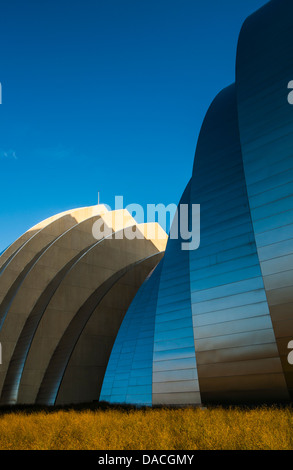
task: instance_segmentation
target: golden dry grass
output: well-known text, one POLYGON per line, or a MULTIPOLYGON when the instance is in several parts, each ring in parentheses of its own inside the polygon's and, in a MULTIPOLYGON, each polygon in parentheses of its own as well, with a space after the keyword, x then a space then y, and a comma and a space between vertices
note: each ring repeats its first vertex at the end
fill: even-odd
POLYGON ((0 415, 0 450, 14 449, 57 450, 73 449, 98 450, 236 450, 293 450, 293 408, 264 407, 253 409, 232 408, 228 409, 218 407, 205 409, 145 409, 140 410, 102 409, 35 410, 2 411, 0 415))

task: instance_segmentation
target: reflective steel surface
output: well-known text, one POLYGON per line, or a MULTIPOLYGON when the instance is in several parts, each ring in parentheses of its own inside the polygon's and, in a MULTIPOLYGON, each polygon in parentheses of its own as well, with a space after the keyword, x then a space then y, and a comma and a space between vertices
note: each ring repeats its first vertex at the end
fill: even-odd
POLYGON ((134 403, 140 405, 152 405, 152 360, 154 337, 155 315, 155 311, 157 300, 158 286, 158 282, 162 266, 162 260, 154 271, 153 275, 147 279, 137 294, 125 316, 113 347, 107 368, 100 396, 100 400, 112 403, 134 403))
POLYGON ((286 402, 293 398, 293 366, 288 363, 288 344, 293 337, 293 108, 288 101, 288 83, 293 80, 293 0, 273 0, 247 19, 241 30, 237 52, 236 82, 222 91, 213 102, 203 123, 196 150, 192 177, 183 195, 181 203, 201 205, 201 245, 195 251, 181 251, 181 240, 169 240, 165 256, 158 269, 143 286, 125 318, 112 353, 105 379, 102 399, 137 404, 150 404, 253 403, 286 402), (141 387, 129 390, 128 379, 134 368, 133 346, 139 340, 143 323, 151 322, 145 373, 141 379, 141 387))
POLYGON ((234 84, 220 93, 209 109, 200 134, 195 158, 190 203, 201 203, 201 245, 199 249, 190 253, 191 300, 200 390, 203 402, 216 403, 258 402, 264 400, 285 400, 288 396, 267 301, 266 293, 257 251, 247 192, 239 135, 236 94, 234 84), (210 180, 215 191, 211 192, 210 180))
POLYGON ((288 363, 288 344, 293 336, 293 208, 293 108, 288 102, 288 84, 293 78, 293 57, 292 2, 288 0, 270 2, 245 22, 240 36, 238 48, 236 74, 239 125, 246 181, 258 255, 266 292, 267 300, 284 373, 291 399, 293 395, 293 368, 288 363))

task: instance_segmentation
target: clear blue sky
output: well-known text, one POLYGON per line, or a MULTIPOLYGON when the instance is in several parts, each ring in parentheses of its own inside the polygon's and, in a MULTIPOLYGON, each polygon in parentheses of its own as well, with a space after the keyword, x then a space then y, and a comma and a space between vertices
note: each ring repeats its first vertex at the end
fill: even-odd
POLYGON ((3 103, 0 107, 0 169, 1 173, 0 240, 0 251, 34 224, 53 214, 72 208, 96 204, 99 190, 102 202, 114 206, 114 195, 123 195, 125 204, 138 203, 145 207, 147 203, 177 203, 191 175, 195 147, 203 118, 211 101, 220 90, 234 81, 236 46, 241 25, 247 16, 267 2, 263 0, 25 0, 2 0, 0 19, 0 80, 3 90, 3 103))

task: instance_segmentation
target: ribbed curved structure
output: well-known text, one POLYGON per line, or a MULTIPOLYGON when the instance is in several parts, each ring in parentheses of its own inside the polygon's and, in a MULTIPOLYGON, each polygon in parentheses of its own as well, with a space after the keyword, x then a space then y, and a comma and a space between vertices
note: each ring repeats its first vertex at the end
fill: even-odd
POLYGON ((98 399, 110 353, 122 320, 139 287, 162 258, 168 237, 158 224, 137 224, 126 210, 110 212, 102 205, 74 210, 55 216, 34 227, 8 248, 0 257, 0 341, 2 348, 2 363, 0 367, 0 401, 2 405, 21 403, 38 403, 50 405, 93 401, 98 399), (96 222, 105 228, 99 239, 93 237, 93 228, 96 222))
POLYGON ((114 403, 185 405, 207 403, 254 403, 287 402, 293 397, 293 366, 288 363, 288 344, 293 337, 293 109, 288 102, 288 84, 293 78, 293 32, 292 25, 293 5, 291 0, 273 0, 246 20, 240 33, 236 66, 236 82, 218 94, 208 111, 201 130, 195 155, 193 174, 180 203, 201 204, 201 241, 199 249, 192 251, 181 251, 182 240, 169 240, 164 258, 151 276, 142 286, 127 312, 114 345, 99 399, 114 403))
POLYGON ((293 7, 292 0, 273 0, 246 20, 241 30, 237 52, 235 83, 220 92, 211 105, 204 120, 197 145, 192 176, 182 196, 173 224, 174 234, 185 204, 191 216, 194 205, 200 204, 200 247, 193 250, 183 250, 184 236, 168 238, 157 224, 137 224, 126 210, 110 212, 100 205, 59 214, 38 224, 9 246, 0 256, 0 339, 2 354, 0 369, 0 404, 33 403, 49 405, 101 401, 139 405, 197 405, 213 403, 234 404, 289 402, 293 396, 293 366, 288 363, 288 345, 293 339, 293 110, 289 84, 293 82, 293 7), (97 223, 106 233, 97 240, 91 231, 97 223))

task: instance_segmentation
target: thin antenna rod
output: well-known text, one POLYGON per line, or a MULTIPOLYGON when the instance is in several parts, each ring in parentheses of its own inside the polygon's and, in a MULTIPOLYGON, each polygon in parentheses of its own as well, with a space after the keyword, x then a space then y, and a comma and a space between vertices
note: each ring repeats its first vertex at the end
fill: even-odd
POLYGON ((100 192, 98 192, 98 206, 100 203, 100 192))

